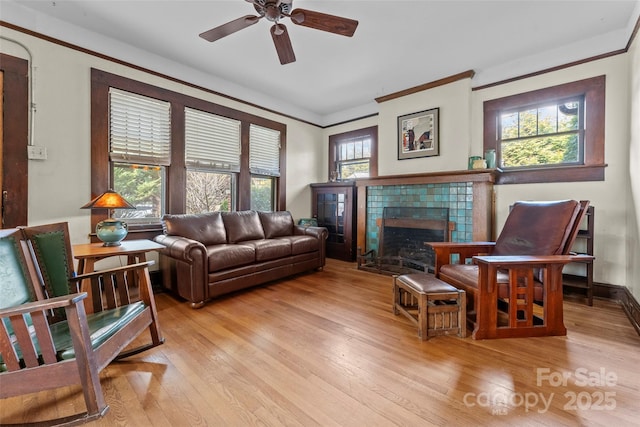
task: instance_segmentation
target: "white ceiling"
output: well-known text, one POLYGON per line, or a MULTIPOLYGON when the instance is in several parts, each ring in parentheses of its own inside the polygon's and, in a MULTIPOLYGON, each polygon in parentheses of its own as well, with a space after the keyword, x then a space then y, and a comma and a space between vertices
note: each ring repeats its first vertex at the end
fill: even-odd
POLYGON ((197 34, 244 15, 255 14, 252 4, 242 0, 54 0, 0 0, 1 20, 231 96, 323 126, 377 113, 375 98, 470 70, 477 72, 471 85, 478 86, 625 48, 640 14, 640 0, 496 0, 399 1, 333 0, 326 1, 294 0, 293 6, 356 19, 359 25, 353 37, 348 38, 292 24, 288 18, 283 21, 289 31, 297 61, 286 65, 280 65, 269 31, 271 23, 266 20, 212 43, 202 40, 197 34))

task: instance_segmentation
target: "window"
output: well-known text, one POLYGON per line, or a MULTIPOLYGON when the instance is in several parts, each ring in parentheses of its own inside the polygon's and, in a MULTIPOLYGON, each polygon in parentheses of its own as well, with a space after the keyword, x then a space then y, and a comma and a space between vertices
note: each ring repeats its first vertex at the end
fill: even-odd
POLYGON ((165 167, 170 165, 170 103, 112 88, 109 92, 109 142, 113 181, 113 189, 119 193, 128 201, 135 206, 136 210, 115 210, 114 217, 124 219, 129 223, 139 223, 158 222, 163 213, 164 206, 166 182, 165 167))
POLYGON ((347 180, 364 177, 377 176, 377 126, 329 136, 329 179, 347 180))
POLYGON ((604 180, 604 108, 605 76, 593 78, 484 102, 484 149, 496 149, 498 170, 497 183, 559 182, 604 180))
POLYGON ((502 169, 557 165, 582 164, 584 158, 583 154, 584 126, 583 114, 584 108, 584 97, 578 97, 537 106, 530 106, 511 111, 501 112, 498 131, 501 157, 499 165, 502 169))
POLYGON ((215 211, 231 211, 234 207, 235 197, 233 197, 237 175, 240 170, 241 123, 240 121, 193 109, 186 107, 185 112, 185 162, 187 170, 186 175, 186 213, 201 213, 215 211))
POLYGON ((272 129, 265 128, 252 124, 250 127, 250 157, 249 155, 251 178, 251 209, 266 211, 274 210, 276 198, 276 180, 280 175, 280 132, 272 129))
MULTIPOLYGON (((139 208, 135 210, 124 210, 116 213, 128 221, 131 238, 153 238, 161 227, 159 219, 163 213, 177 214, 224 210, 245 210, 255 206, 263 209, 286 210, 285 175, 286 125, 258 116, 179 93, 98 70, 91 69, 91 192, 95 196, 112 187, 139 208), (115 109, 111 115, 111 93, 117 101, 120 96, 133 104, 126 111, 131 118, 122 119, 115 109), (262 149, 258 141, 261 134, 265 134, 271 150, 260 155, 262 149), (252 160, 269 159, 271 163, 250 165, 252 160), (163 120, 154 109, 161 106, 163 120), (122 129, 126 138, 115 132, 122 129), (254 199, 268 202, 254 203, 254 199)), ((92 227, 106 217, 106 213, 96 210, 91 213, 92 227)))

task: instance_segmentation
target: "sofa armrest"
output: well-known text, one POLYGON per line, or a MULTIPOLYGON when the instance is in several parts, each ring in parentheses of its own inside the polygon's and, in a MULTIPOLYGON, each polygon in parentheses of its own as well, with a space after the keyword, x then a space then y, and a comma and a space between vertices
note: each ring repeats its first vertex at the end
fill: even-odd
POLYGON ((294 235, 310 235, 317 238, 317 239, 326 240, 328 236, 328 230, 324 227, 310 226, 294 225, 294 235))
POLYGON ((208 261, 207 248, 201 242, 181 236, 171 235, 158 235, 153 239, 166 247, 160 249, 160 264, 166 287, 175 291, 182 297, 191 301, 192 307, 201 307, 208 296, 208 261))
POLYGON ((175 259, 189 263, 206 255, 206 247, 201 242, 181 236, 167 235, 159 235, 154 238, 154 241, 165 246, 165 248, 159 250, 160 253, 175 259))

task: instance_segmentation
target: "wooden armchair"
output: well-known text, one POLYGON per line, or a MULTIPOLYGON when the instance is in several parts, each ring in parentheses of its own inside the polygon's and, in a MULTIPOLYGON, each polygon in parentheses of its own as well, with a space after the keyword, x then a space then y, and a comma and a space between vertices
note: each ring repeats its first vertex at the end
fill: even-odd
MULTIPOLYGON (((85 301, 85 310, 88 314, 106 312, 112 310, 127 310, 133 307, 142 306, 140 313, 136 315, 136 325, 131 332, 137 336, 147 328, 150 335, 150 341, 137 348, 131 349, 118 355, 118 359, 136 354, 158 345, 164 341, 158 326, 158 316, 150 280, 148 268, 153 262, 142 263, 78 276, 74 271, 71 245, 67 222, 21 228, 24 238, 28 243, 32 256, 36 261, 46 297, 55 297, 81 291, 86 292, 89 296, 85 301)), ((51 318, 53 322, 65 317, 54 312, 51 318)), ((125 339, 119 346, 121 351, 130 340, 125 339)))
MULTIPOLYGON (((88 315, 85 310, 86 292, 74 292, 56 295, 39 281, 56 271, 54 264, 40 268, 35 262, 36 244, 32 245, 24 239, 24 230, 0 230, 0 399, 76 384, 82 385, 87 412, 45 422, 48 424, 76 424, 100 417, 108 410, 100 384, 99 373, 113 360, 134 354, 162 343, 163 339, 158 326, 155 305, 148 278, 148 266, 153 263, 144 263, 73 277, 69 288, 91 284, 96 302, 91 302, 90 307, 102 309, 88 315), (132 299, 127 276, 130 271, 140 278, 140 301, 132 299), (131 350, 127 348, 146 328, 151 331, 151 344, 131 350)), ((64 223, 63 238, 69 238, 64 223)), ((59 237, 59 230, 52 233, 59 237)))
POLYGON ((588 201, 565 200, 550 202, 518 202, 513 205, 502 231, 496 242, 475 242, 465 243, 429 242, 436 255, 435 275, 441 280, 467 292, 467 316, 474 339, 560 335, 567 335, 563 320, 562 269, 567 263, 593 257, 569 254, 582 220, 589 205, 588 201))

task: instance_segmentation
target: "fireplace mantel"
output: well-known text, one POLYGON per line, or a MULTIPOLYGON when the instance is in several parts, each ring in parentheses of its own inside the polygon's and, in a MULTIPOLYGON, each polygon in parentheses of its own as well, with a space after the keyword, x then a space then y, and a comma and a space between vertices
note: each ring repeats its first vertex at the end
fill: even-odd
POLYGON ((493 239, 492 229, 493 207, 493 185, 495 181, 495 175, 494 170, 486 169, 468 170, 438 172, 415 174, 391 175, 356 179, 357 195, 357 247, 366 250, 367 216, 367 203, 368 187, 375 186, 405 186, 429 184, 464 183, 471 183, 473 190, 473 241, 488 241, 493 239))
POLYGON ((480 169, 476 170, 466 170, 438 172, 415 174, 391 175, 356 179, 356 187, 364 187, 376 185, 422 184, 437 183, 464 182, 484 182, 492 185, 495 181, 494 169, 480 169))

